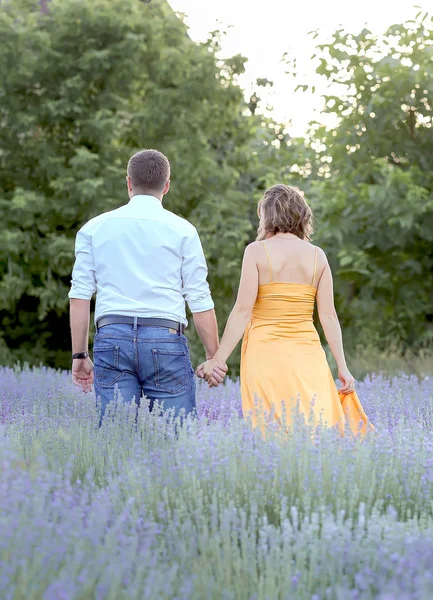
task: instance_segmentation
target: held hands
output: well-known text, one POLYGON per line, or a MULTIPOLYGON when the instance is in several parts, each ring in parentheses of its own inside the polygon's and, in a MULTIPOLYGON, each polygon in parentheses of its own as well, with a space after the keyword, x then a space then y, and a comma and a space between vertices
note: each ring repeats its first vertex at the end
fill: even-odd
POLYGON ((349 394, 355 391, 355 380, 353 376, 350 372, 347 367, 343 367, 345 368, 339 369, 338 376, 342 384, 342 386, 339 391, 345 394, 349 394))
POLYGON ((89 392, 92 390, 92 386, 94 382, 94 366, 92 361, 89 357, 84 359, 74 359, 72 365, 72 378, 73 382, 76 386, 80 387, 83 392, 89 392))
POLYGON ((227 365, 215 358, 208 360, 200 365, 199 366, 196 371, 196 375, 200 378, 205 379, 211 389, 213 387, 218 387, 223 381, 227 373, 228 369, 227 365))

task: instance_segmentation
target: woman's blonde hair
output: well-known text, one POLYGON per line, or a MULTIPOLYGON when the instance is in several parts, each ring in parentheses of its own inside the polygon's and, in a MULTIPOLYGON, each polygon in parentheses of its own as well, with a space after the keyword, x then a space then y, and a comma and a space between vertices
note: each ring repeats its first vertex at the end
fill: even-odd
POLYGON ((278 233, 291 233, 298 236, 301 240, 309 240, 313 232, 313 228, 312 224, 313 214, 301 191, 297 188, 282 184, 277 184, 266 191, 258 206, 258 211, 260 219, 257 240, 264 240, 269 234, 274 235, 278 233))

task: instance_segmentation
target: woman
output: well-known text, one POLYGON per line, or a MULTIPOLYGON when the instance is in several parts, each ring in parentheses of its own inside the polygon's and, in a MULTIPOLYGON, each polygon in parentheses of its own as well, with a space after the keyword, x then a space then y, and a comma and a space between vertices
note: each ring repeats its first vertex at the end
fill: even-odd
POLYGON ((241 372, 242 409, 245 416, 251 416, 254 427, 261 423, 260 417, 263 413, 280 424, 290 424, 295 408, 318 424, 343 427, 346 422, 354 433, 365 433, 369 424, 355 391, 355 381, 346 364, 343 347, 341 330, 334 306, 333 286, 331 270, 324 252, 309 242, 312 231, 312 212, 300 191, 296 188, 280 184, 268 190, 260 202, 258 212, 260 220, 257 240, 246 248, 237 300, 229 318, 219 349, 214 358, 199 367, 198 373, 211 383, 214 376, 224 370, 226 362, 245 332, 242 349, 241 372), (337 390, 316 330, 313 323, 313 311, 316 300, 322 329, 338 366, 338 376, 343 385, 337 390))

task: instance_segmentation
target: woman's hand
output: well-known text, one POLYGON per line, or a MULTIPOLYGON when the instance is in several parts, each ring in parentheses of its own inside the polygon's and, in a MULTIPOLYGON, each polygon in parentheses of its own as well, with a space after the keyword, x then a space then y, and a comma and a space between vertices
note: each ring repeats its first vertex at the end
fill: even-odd
POLYGON ((350 372, 347 367, 343 367, 345 368, 339 369, 338 376, 342 384, 342 386, 339 391, 345 394, 349 394, 355 391, 355 380, 353 376, 350 372))
POLYGON ((206 380, 210 387, 216 387, 223 382, 228 370, 227 364, 221 362, 214 358, 203 363, 197 368, 196 373, 198 377, 206 380))

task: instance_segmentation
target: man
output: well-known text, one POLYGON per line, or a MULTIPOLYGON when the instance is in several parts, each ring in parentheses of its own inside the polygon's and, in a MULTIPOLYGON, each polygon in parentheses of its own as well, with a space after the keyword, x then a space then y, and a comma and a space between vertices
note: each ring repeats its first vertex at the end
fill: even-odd
MULTIPOLYGON (((213 357, 218 347, 217 321, 207 279, 207 266, 197 231, 191 224, 163 208, 162 202, 170 187, 170 163, 163 154, 155 150, 143 150, 131 156, 127 169, 128 204, 90 220, 77 234, 72 284, 69 295, 72 342, 72 381, 84 391, 90 391, 93 383, 101 405, 101 421, 109 402, 113 400, 117 389, 125 401, 135 400, 138 404, 142 393, 152 401, 163 402, 164 408, 189 413, 196 407, 195 383, 187 341, 183 333, 186 326, 185 299, 192 313, 195 326, 205 348, 206 357, 213 357), (94 366, 88 352, 90 300, 96 291, 94 355, 94 366)), ((221 371, 215 374, 212 384, 217 385, 222 382, 225 372, 221 371)))

